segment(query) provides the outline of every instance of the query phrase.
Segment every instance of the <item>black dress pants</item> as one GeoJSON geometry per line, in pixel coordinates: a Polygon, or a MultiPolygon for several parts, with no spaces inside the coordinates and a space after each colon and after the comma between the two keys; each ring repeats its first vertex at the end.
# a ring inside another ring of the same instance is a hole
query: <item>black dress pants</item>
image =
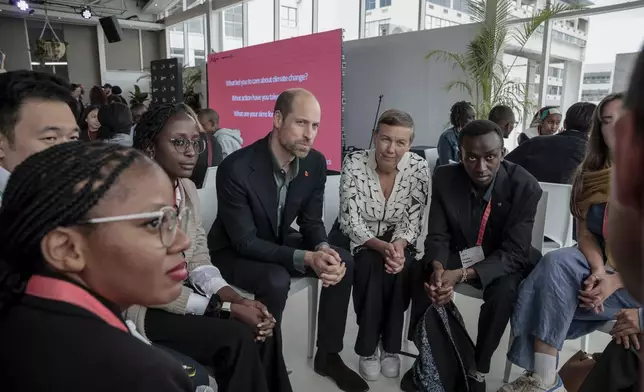
{"type": "MultiPolygon", "coordinates": [[[[511,315],[518,296],[518,289],[523,277],[517,273],[501,277],[495,280],[483,289],[483,302],[479,316],[475,355],[477,370],[483,373],[488,373],[490,369],[490,364],[493,353],[497,349],[511,315]]],[[[409,287],[412,303],[412,315],[409,334],[410,338],[415,326],[431,303],[430,299],[425,291],[423,284],[428,281],[433,271],[431,264],[420,261],[412,263],[409,269],[409,287]]],[[[476,288],[481,289],[480,281],[467,282],[476,288]]]]}
{"type": "MultiPolygon", "coordinates": [[[[247,259],[240,256],[232,250],[225,250],[211,254],[211,260],[219,269],[227,282],[254,294],[256,300],[264,304],[274,316],[280,325],[290,286],[291,277],[317,277],[314,271],[308,268],[305,274],[288,270],[282,265],[247,259]]],[[[350,253],[343,249],[333,246],[346,266],[346,274],[340,282],[333,286],[322,288],[321,293],[318,312],[318,328],[317,345],[320,350],[326,353],[338,353],[342,351],[349,302],[353,280],[353,259],[350,253]]],[[[289,246],[300,249],[306,249],[302,243],[302,236],[298,233],[293,235],[285,242],[289,246]]]]}
{"type": "MultiPolygon", "coordinates": [[[[363,248],[354,255],[355,270],[354,276],[353,300],[359,328],[355,348],[356,353],[361,356],[369,356],[373,355],[381,338],[384,351],[391,353],[398,353],[401,349],[401,342],[403,326],[404,313],[409,303],[408,298],[404,298],[403,291],[404,275],[407,271],[407,267],[397,274],[393,275],[386,272],[384,258],[378,251],[368,248],[363,248]]],[[[405,252],[407,266],[413,259],[409,253],[405,252]]]]}
{"type": "Polygon", "coordinates": [[[274,338],[269,338],[263,343],[256,343],[250,327],[235,320],[224,320],[205,316],[173,314],[159,309],[147,309],[145,327],[147,337],[153,342],[186,355],[204,365],[213,369],[219,391],[226,392],[292,392],[281,350],[281,343],[274,338]]]}
{"type": "Polygon", "coordinates": [[[172,349],[159,345],[155,345],[153,346],[169,354],[183,366],[190,368],[186,370],[193,384],[194,390],[199,386],[209,386],[210,382],[209,377],[209,373],[205,367],[193,359],[172,349]]]}
{"type": "Polygon", "coordinates": [[[634,392],[643,391],[640,387],[642,383],[640,375],[641,362],[640,353],[631,346],[628,350],[618,344],[613,340],[608,345],[603,352],[601,357],[594,366],[579,389],[579,392],[634,392]]]}

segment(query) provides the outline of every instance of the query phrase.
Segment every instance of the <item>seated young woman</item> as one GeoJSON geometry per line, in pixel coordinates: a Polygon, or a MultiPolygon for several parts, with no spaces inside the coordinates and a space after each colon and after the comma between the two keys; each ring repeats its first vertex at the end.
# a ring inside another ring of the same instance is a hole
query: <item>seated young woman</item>
{"type": "Polygon", "coordinates": [[[547,253],[523,283],[512,319],[512,345],[508,355],[509,360],[528,371],[513,382],[502,387],[500,392],[552,392],[565,390],[557,373],[558,354],[566,339],[574,339],[594,331],[609,320],[616,319],[617,323],[612,333],[613,337],[628,348],[631,344],[638,346],[637,333],[627,334],[621,333],[634,327],[639,332],[639,325],[642,321],[640,305],[623,287],[622,280],[611,259],[610,252],[611,244],[606,242],[606,218],[610,211],[608,200],[611,165],[610,153],[613,143],[613,125],[621,110],[622,98],[620,94],[612,94],[604,99],[598,106],[595,112],[586,156],[576,175],[572,189],[571,210],[577,222],[578,234],[578,243],[577,247],[564,248],[547,253]]]}
{"type": "Polygon", "coordinates": [[[163,351],[141,342],[133,335],[119,314],[133,304],[157,305],[177,299],[181,291],[181,283],[188,275],[183,254],[189,247],[190,241],[180,226],[182,222],[175,209],[172,184],[159,166],[139,152],[119,146],[100,143],[70,142],[51,147],[28,158],[12,172],[0,211],[0,362],[2,390],[33,392],[46,390],[60,392],[103,391],[145,391],[188,392],[193,390],[190,379],[180,364],[163,351]]]}
{"type": "MultiPolygon", "coordinates": [[[[412,261],[415,250],[415,243],[420,233],[424,209],[427,203],[430,179],[428,162],[410,151],[414,135],[414,124],[411,116],[399,110],[386,110],[379,119],[374,137],[375,149],[352,153],[345,158],[340,183],[340,203],[339,228],[350,241],[349,247],[353,254],[355,264],[353,298],[359,329],[354,351],[360,356],[359,369],[361,376],[369,381],[376,381],[381,373],[386,377],[397,378],[400,370],[400,360],[397,353],[400,351],[404,312],[408,304],[404,301],[402,272],[406,264],[412,261]]],[[[329,238],[339,238],[332,234],[329,238]]]]}
{"type": "Polygon", "coordinates": [[[199,124],[193,111],[184,104],[167,104],[152,108],[142,116],[136,128],[134,146],[156,161],[165,171],[174,185],[175,205],[181,210],[187,207],[193,212],[187,219],[187,234],[193,244],[185,252],[190,277],[183,287],[179,298],[153,310],[138,306],[128,309],[127,318],[135,322],[138,331],[144,331],[145,337],[154,343],[170,348],[190,357],[202,364],[212,368],[220,391],[249,392],[259,391],[288,392],[292,390],[281,351],[281,346],[272,335],[275,321],[264,305],[256,301],[245,299],[226,283],[219,271],[211,262],[205,233],[200,216],[200,204],[196,186],[189,180],[199,155],[205,147],[201,138],[199,124]]]}

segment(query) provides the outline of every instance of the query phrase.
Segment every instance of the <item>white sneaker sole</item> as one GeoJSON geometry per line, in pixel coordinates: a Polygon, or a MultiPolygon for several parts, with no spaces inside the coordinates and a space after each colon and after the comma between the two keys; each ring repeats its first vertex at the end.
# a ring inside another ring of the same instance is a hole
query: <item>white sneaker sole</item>
{"type": "Polygon", "coordinates": [[[362,371],[362,369],[360,369],[359,373],[362,378],[367,381],[378,381],[378,380],[380,377],[380,372],[371,374],[368,374],[362,371]]]}
{"type": "Polygon", "coordinates": [[[389,370],[382,368],[381,371],[381,373],[384,377],[389,378],[395,378],[399,377],[400,372],[400,368],[394,369],[389,369],[389,370]]]}

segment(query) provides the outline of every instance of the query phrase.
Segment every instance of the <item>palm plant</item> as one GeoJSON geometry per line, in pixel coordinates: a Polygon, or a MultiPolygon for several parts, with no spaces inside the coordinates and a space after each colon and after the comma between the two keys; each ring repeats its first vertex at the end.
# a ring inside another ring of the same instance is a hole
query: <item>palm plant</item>
{"type": "Polygon", "coordinates": [[[528,98],[525,85],[511,79],[510,74],[519,56],[515,55],[514,59],[508,67],[503,61],[504,50],[509,43],[518,48],[517,55],[522,53],[531,36],[547,21],[564,12],[582,8],[582,6],[574,4],[559,4],[551,5],[549,1],[545,8],[535,13],[528,22],[516,25],[511,24],[513,17],[511,13],[517,3],[513,0],[497,0],[496,14],[486,16],[486,0],[469,0],[469,9],[474,22],[481,24],[479,33],[468,45],[464,54],[442,50],[432,50],[425,58],[453,63],[453,68],[461,71],[464,77],[449,82],[446,86],[447,91],[457,88],[467,93],[474,107],[478,118],[486,118],[492,107],[503,104],[509,106],[521,115],[530,112],[535,104],[528,98]]]}

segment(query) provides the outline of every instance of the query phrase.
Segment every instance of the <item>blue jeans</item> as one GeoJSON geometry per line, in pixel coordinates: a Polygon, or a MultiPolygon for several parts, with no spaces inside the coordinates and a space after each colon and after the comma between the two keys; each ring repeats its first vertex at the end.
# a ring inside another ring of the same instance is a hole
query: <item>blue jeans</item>
{"type": "Polygon", "coordinates": [[[534,371],[534,338],[538,339],[560,351],[566,339],[575,339],[594,331],[606,322],[615,318],[615,314],[624,308],[637,308],[641,306],[623,289],[619,289],[604,301],[604,311],[597,314],[593,311],[579,307],[578,293],[584,280],[590,275],[590,267],[583,253],[576,247],[558,249],[548,253],[544,256],[521,286],[514,313],[511,319],[511,347],[507,357],[511,362],[529,371],[534,371]]]}

